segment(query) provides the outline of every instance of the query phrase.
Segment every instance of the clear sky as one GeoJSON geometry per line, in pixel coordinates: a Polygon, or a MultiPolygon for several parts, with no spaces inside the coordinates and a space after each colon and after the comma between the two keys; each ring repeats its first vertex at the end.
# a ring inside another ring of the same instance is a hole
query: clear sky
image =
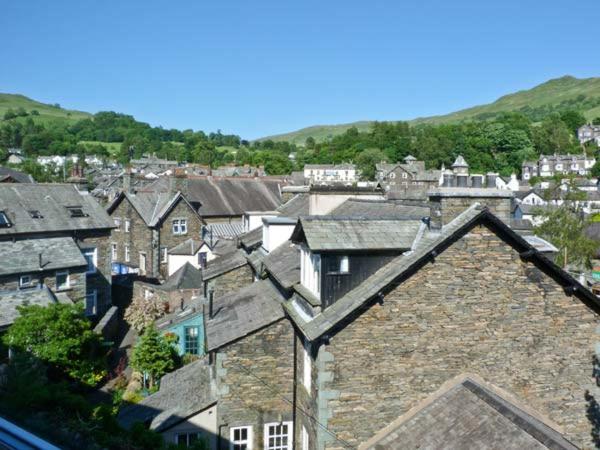
{"type": "Polygon", "coordinates": [[[599,39],[600,0],[391,0],[387,1],[321,0],[181,0],[57,1],[0,0],[0,92],[20,93],[38,100],[87,111],[112,110],[130,114],[153,125],[235,133],[250,139],[317,124],[342,123],[360,120],[396,120],[443,113],[494,100],[499,96],[567,74],[579,77],[600,76],[599,39]]]}

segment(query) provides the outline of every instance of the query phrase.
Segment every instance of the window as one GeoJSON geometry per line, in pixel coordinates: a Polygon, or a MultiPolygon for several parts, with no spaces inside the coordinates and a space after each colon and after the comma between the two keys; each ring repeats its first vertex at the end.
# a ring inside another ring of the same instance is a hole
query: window
{"type": "Polygon", "coordinates": [[[139,266],[140,272],[143,276],[145,274],[146,268],[146,254],[142,252],[140,252],[139,255],[139,266]]]}
{"type": "Polygon", "coordinates": [[[80,207],[67,207],[68,212],[69,210],[70,216],[70,217],[75,218],[87,217],[87,214],[84,213],[82,208],[80,207]]]}
{"type": "Polygon", "coordinates": [[[339,258],[339,272],[342,273],[348,273],[349,271],[349,257],[345,255],[339,258]]]}
{"type": "Polygon", "coordinates": [[[115,262],[118,258],[117,244],[116,243],[112,243],[114,244],[111,244],[111,259],[115,262]]]}
{"type": "Polygon", "coordinates": [[[303,384],[307,390],[310,395],[311,390],[312,370],[311,348],[311,344],[306,340],[303,345],[303,384]]]}
{"type": "Polygon", "coordinates": [[[29,275],[24,275],[19,277],[19,288],[26,288],[31,286],[31,276],[29,275]]]}
{"type": "Polygon", "coordinates": [[[168,260],[168,256],[167,247],[161,247],[160,249],[161,261],[162,263],[166,263],[168,260]]]}
{"type": "Polygon", "coordinates": [[[309,436],[307,431],[304,425],[302,426],[301,445],[302,450],[309,450],[309,436]]]}
{"type": "Polygon", "coordinates": [[[187,220],[185,219],[174,219],[173,222],[172,230],[173,234],[186,234],[187,232],[187,220]]]}
{"type": "Polygon", "coordinates": [[[86,249],[82,249],[82,253],[83,253],[88,265],[86,272],[86,274],[91,274],[96,273],[97,267],[97,248],[88,248],[86,249]]]}
{"type": "Polygon", "coordinates": [[[120,231],[121,229],[121,219],[119,218],[114,218],[114,223],[116,227],[115,231],[120,231]]]}
{"type": "Polygon", "coordinates": [[[61,272],[56,272],[56,288],[57,290],[68,289],[70,286],[70,281],[69,272],[67,271],[63,271],[61,272]]]}
{"type": "Polygon", "coordinates": [[[405,178],[405,180],[408,176],[408,174],[404,172],[402,174],[402,178],[405,178]]]}
{"type": "Polygon", "coordinates": [[[206,252],[202,252],[198,254],[198,265],[202,268],[206,268],[207,264],[207,254],[206,252]]]}
{"type": "Polygon", "coordinates": [[[39,210],[32,210],[28,211],[31,217],[32,218],[36,219],[40,219],[44,217],[43,216],[40,212],[39,210]]]}
{"type": "Polygon", "coordinates": [[[0,212],[0,228],[10,228],[12,225],[5,212],[1,211],[0,212]]]}
{"type": "Polygon", "coordinates": [[[199,340],[198,338],[199,334],[199,330],[197,326],[193,326],[189,327],[184,327],[184,352],[187,353],[197,355],[199,352],[199,340]]]}
{"type": "Polygon", "coordinates": [[[230,450],[252,450],[252,443],[253,435],[251,426],[246,426],[242,427],[232,427],[230,430],[230,450]]]}
{"type": "Polygon", "coordinates": [[[130,260],[130,256],[129,245],[125,245],[125,262],[129,262],[130,260]]]}
{"type": "Polygon", "coordinates": [[[320,296],[320,281],[321,259],[319,254],[314,254],[306,248],[302,248],[301,255],[301,279],[302,285],[309,289],[318,299],[320,296]]]}
{"type": "Polygon", "coordinates": [[[97,290],[95,289],[89,292],[85,297],[85,314],[88,316],[92,316],[97,314],[97,290]]]}
{"type": "Polygon", "coordinates": [[[200,438],[200,433],[194,432],[188,433],[179,433],[176,435],[175,442],[178,446],[184,446],[189,447],[195,444],[200,438]]]}
{"type": "Polygon", "coordinates": [[[283,422],[281,423],[269,423],[264,425],[264,450],[292,450],[292,422],[283,422]]]}
{"type": "Polygon", "coordinates": [[[124,231],[127,233],[131,232],[130,231],[130,220],[126,219],[125,220],[125,224],[124,231]]]}

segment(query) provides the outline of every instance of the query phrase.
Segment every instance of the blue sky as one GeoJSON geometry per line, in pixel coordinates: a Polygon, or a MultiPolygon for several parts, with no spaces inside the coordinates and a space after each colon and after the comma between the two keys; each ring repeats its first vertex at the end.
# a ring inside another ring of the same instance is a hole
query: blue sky
{"type": "Polygon", "coordinates": [[[113,110],[134,115],[137,119],[170,128],[188,128],[235,133],[250,139],[317,124],[342,123],[360,120],[396,120],[443,113],[494,100],[499,96],[567,74],[579,77],[600,76],[600,60],[595,53],[598,43],[599,0],[564,1],[560,0],[398,0],[392,1],[266,0],[88,1],[0,0],[0,92],[20,93],[35,99],[85,111],[113,110]]]}

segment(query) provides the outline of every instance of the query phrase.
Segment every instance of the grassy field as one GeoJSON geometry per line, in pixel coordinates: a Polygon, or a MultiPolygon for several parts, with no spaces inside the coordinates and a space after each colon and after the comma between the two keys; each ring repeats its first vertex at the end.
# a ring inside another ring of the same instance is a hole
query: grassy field
{"type": "Polygon", "coordinates": [[[121,146],[121,142],[112,142],[92,141],[79,141],[79,144],[87,145],[91,145],[98,144],[103,146],[106,147],[110,155],[113,156],[117,155],[120,150],[121,146]]]}
{"type": "MultiPolygon", "coordinates": [[[[31,113],[32,109],[38,111],[39,115],[29,115],[34,121],[38,123],[61,122],[72,123],[85,118],[91,117],[90,113],[60,108],[47,104],[41,103],[24,96],[15,94],[6,94],[0,93],[0,123],[6,111],[11,109],[15,110],[22,107],[26,112],[31,113]]],[[[25,120],[24,116],[13,120],[25,120]]]]}
{"type": "MultiPolygon", "coordinates": [[[[411,124],[437,124],[454,123],[486,116],[492,116],[501,112],[516,111],[526,107],[534,110],[540,108],[555,107],[564,102],[576,101],[579,96],[583,96],[600,101],[600,78],[577,79],[569,76],[554,79],[530,89],[503,96],[494,102],[489,104],[472,107],[444,115],[412,119],[411,124]]],[[[347,124],[314,126],[305,128],[293,132],[262,138],[258,140],[271,139],[277,141],[288,141],[303,145],[307,137],[311,136],[318,141],[322,141],[343,133],[352,126],[356,126],[359,130],[364,131],[369,129],[371,122],[366,121],[347,124]]],[[[600,116],[600,105],[591,107],[585,107],[581,108],[586,118],[591,119],[600,116]]]]}

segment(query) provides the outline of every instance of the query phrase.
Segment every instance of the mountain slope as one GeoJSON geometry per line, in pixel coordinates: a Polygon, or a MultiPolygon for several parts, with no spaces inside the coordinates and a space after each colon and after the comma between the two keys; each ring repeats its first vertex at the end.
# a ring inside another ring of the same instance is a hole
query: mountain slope
{"type": "MultiPolygon", "coordinates": [[[[549,113],[566,109],[576,109],[581,111],[589,120],[600,116],[600,78],[594,78],[578,79],[570,76],[566,76],[548,81],[533,88],[506,95],[489,104],[472,107],[444,115],[420,118],[409,121],[414,125],[421,124],[436,124],[453,123],[472,120],[483,120],[490,119],[503,112],[519,111],[530,117],[534,121],[538,121],[549,113]]],[[[371,122],[367,121],[356,122],[356,123],[307,127],[293,132],[267,137],[259,140],[270,139],[277,141],[288,141],[303,145],[307,137],[311,136],[319,142],[345,132],[348,128],[355,126],[362,131],[368,130],[371,122]]]]}
{"type": "MultiPolygon", "coordinates": [[[[22,107],[35,122],[45,123],[53,121],[56,122],[58,121],[72,123],[84,118],[91,117],[90,113],[80,111],[63,109],[64,108],[38,102],[22,95],[0,93],[0,122],[1,124],[5,114],[10,108],[14,111],[22,107]],[[33,110],[37,111],[40,115],[30,115],[33,110]]],[[[10,120],[24,120],[22,117],[10,120]]]]}

